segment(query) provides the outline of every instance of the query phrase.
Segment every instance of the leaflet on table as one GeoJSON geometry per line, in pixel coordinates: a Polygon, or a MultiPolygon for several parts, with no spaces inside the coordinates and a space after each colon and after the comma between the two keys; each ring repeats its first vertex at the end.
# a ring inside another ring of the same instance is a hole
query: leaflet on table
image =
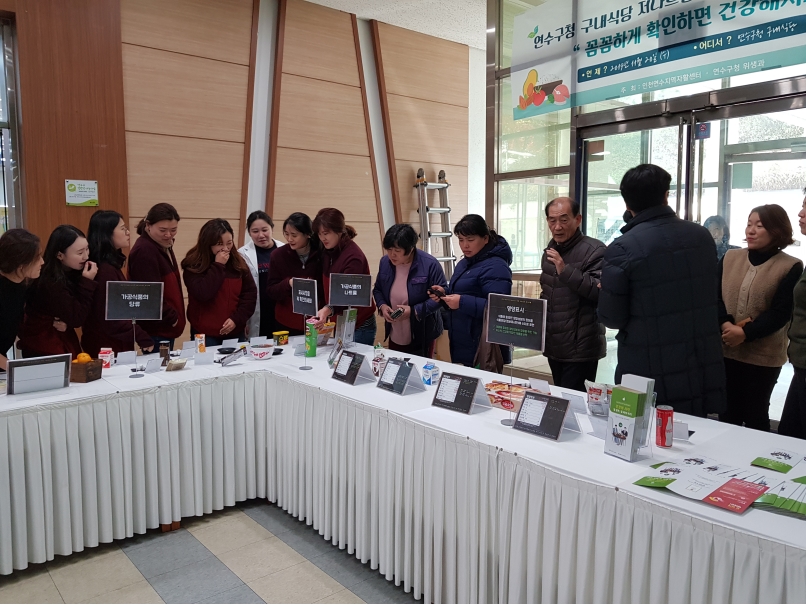
{"type": "Polygon", "coordinates": [[[766,468],[783,473],[787,473],[805,458],[801,453],[776,448],[772,448],[754,459],[751,463],[752,465],[766,468]]]}
{"type": "Polygon", "coordinates": [[[622,386],[615,386],[612,391],[608,419],[608,432],[605,441],[605,453],[631,462],[636,461],[640,444],[640,437],[644,432],[646,393],[622,386]]]}
{"type": "Polygon", "coordinates": [[[637,485],[648,487],[665,488],[683,497],[704,502],[733,512],[742,513],[755,502],[758,497],[768,490],[768,486],[762,477],[754,477],[759,481],[753,481],[753,471],[749,471],[746,479],[739,478],[725,466],[719,464],[701,465],[688,465],[684,463],[674,462],[663,464],[657,467],[652,475],[643,477],[634,482],[637,485]]]}
{"type": "Polygon", "coordinates": [[[799,518],[806,518],[806,485],[790,481],[782,481],[780,484],[776,485],[757,499],[753,506],[762,510],[799,518]]]}

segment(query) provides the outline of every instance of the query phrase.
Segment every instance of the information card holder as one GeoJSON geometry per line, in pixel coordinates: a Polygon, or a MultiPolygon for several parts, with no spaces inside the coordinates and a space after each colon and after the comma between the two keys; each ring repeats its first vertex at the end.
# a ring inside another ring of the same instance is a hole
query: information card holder
{"type": "Polygon", "coordinates": [[[569,400],[543,394],[528,390],[525,395],[513,427],[518,430],[556,441],[560,438],[570,406],[569,400]]]}
{"type": "Polygon", "coordinates": [[[69,384],[72,357],[69,353],[50,356],[9,360],[7,364],[7,372],[6,391],[8,395],[20,394],[62,388],[67,388],[69,384]]]}
{"type": "Polygon", "coordinates": [[[478,378],[449,373],[442,373],[431,405],[463,413],[470,414],[474,404],[489,408],[489,400],[483,385],[478,378]]]}
{"type": "Polygon", "coordinates": [[[375,377],[365,355],[346,350],[342,352],[331,378],[354,386],[363,382],[375,382],[375,377]]]}
{"type": "Polygon", "coordinates": [[[396,358],[389,358],[383,372],[378,380],[377,387],[378,388],[402,395],[412,392],[420,392],[425,391],[425,387],[417,369],[412,363],[396,358]]]}
{"type": "MultiPolygon", "coordinates": [[[[509,346],[511,363],[514,361],[514,350],[516,346],[527,349],[538,351],[543,351],[545,343],[546,321],[546,300],[490,293],[486,307],[487,331],[484,337],[488,343],[509,346]]],[[[511,411],[510,417],[502,420],[501,425],[512,426],[516,423],[511,411]]],[[[513,383],[513,375],[510,369],[510,387],[513,383]]]]}
{"type": "MultiPolygon", "coordinates": [[[[133,337],[133,351],[137,351],[136,332],[136,324],[138,320],[151,320],[158,321],[162,319],[163,288],[164,284],[160,282],[107,281],[105,320],[131,321],[133,337]]],[[[144,374],[137,372],[135,367],[135,372],[129,378],[142,378],[144,374]]]]}
{"type": "Polygon", "coordinates": [[[359,327],[352,320],[353,316],[357,316],[357,311],[353,313],[353,307],[368,307],[372,305],[372,276],[361,274],[346,274],[334,273],[330,275],[329,304],[335,307],[347,307],[347,310],[337,317],[336,337],[341,339],[346,349],[354,345],[354,332],[359,327]]]}
{"type": "MultiPolygon", "coordinates": [[[[306,331],[307,321],[308,317],[312,317],[317,315],[319,310],[318,299],[317,280],[301,278],[292,278],[292,311],[303,316],[303,330],[306,331]]],[[[297,369],[306,371],[314,369],[307,363],[307,356],[305,356],[305,364],[297,369]]]]}

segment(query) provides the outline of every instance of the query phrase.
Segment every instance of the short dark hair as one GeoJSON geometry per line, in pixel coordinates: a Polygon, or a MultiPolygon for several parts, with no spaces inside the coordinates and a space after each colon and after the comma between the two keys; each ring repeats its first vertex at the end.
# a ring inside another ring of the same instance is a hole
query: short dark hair
{"type": "Polygon", "coordinates": [[[249,215],[247,219],[247,231],[251,228],[252,224],[257,220],[262,220],[269,224],[274,229],[274,223],[270,216],[265,212],[260,210],[256,210],[249,215]]]}
{"type": "Polygon", "coordinates": [[[458,236],[469,236],[490,237],[490,242],[494,243],[498,241],[498,237],[494,230],[490,229],[485,219],[479,215],[475,214],[469,214],[462,217],[456,224],[454,228],[454,234],[458,236]]]}
{"type": "Polygon", "coordinates": [[[7,274],[12,274],[31,265],[41,257],[41,243],[39,237],[24,229],[16,228],[6,231],[0,238],[0,271],[7,274]]]}
{"type": "Polygon", "coordinates": [[[384,249],[398,248],[403,249],[407,255],[413,251],[417,244],[419,237],[415,230],[408,224],[395,224],[387,230],[382,243],[384,249]]]}
{"type": "Polygon", "coordinates": [[[670,190],[671,175],[661,167],[651,164],[641,164],[627,171],[620,182],[620,192],[628,208],[636,214],[649,208],[664,205],[666,198],[666,193],[670,190]]]}
{"type": "Polygon", "coordinates": [[[579,202],[572,198],[568,197],[558,197],[548,202],[548,203],[545,207],[545,214],[547,218],[549,214],[549,210],[552,205],[567,201],[570,205],[573,217],[577,217],[580,212],[580,206],[579,202]]]}
{"type": "Polygon", "coordinates": [[[779,204],[767,204],[752,209],[750,214],[757,213],[762,224],[772,239],[769,250],[782,249],[794,243],[793,234],[793,229],[789,218],[785,210],[779,204]]]}

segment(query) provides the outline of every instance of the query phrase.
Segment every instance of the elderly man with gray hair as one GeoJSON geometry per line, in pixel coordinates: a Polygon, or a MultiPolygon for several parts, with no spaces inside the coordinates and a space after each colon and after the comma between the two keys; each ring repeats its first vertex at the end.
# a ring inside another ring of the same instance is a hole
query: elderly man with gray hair
{"type": "Polygon", "coordinates": [[[547,301],[546,343],[543,353],[548,359],[555,385],[569,389],[585,391],[584,380],[595,380],[599,360],[606,355],[605,327],[598,321],[597,308],[602,263],[606,246],[600,241],[584,235],[580,228],[582,220],[579,203],[569,197],[560,197],[549,202],[545,209],[547,221],[552,237],[542,257],[541,298],[547,301]]]}

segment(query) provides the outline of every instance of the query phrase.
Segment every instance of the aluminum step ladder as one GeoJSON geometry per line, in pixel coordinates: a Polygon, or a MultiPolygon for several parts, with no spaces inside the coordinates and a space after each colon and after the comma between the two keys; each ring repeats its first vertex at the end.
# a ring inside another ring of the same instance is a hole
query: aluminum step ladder
{"type": "Polygon", "coordinates": [[[419,168],[417,174],[417,178],[414,186],[417,190],[418,196],[418,209],[420,220],[420,236],[422,250],[435,256],[442,265],[448,282],[450,280],[455,269],[456,259],[453,246],[453,236],[450,215],[451,210],[448,200],[448,189],[450,185],[446,179],[445,170],[440,170],[438,176],[438,183],[428,183],[424,176],[424,168],[419,168]],[[429,206],[428,193],[428,192],[435,189],[438,193],[438,205],[429,206]],[[439,215],[439,231],[431,230],[431,215],[439,215]]]}

